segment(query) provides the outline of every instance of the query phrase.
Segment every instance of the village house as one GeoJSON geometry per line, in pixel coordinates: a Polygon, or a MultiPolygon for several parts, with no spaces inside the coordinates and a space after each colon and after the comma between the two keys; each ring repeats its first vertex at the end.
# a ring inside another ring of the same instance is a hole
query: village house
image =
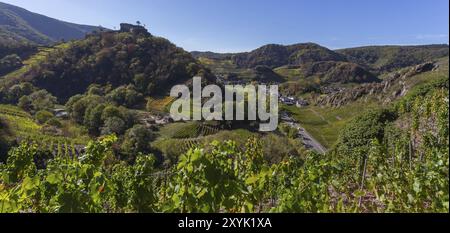
{"type": "Polygon", "coordinates": [[[296,98],[294,97],[289,97],[281,96],[279,99],[280,102],[287,105],[291,106],[296,104],[296,98]]]}
{"type": "Polygon", "coordinates": [[[69,116],[68,112],[64,109],[54,109],[53,112],[55,116],[55,117],[60,118],[61,118],[65,119],[69,117],[69,116]]]}

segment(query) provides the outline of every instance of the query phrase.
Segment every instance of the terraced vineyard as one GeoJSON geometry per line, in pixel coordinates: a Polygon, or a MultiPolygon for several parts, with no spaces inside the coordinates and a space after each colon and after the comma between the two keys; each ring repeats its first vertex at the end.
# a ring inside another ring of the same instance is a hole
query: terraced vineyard
{"type": "Polygon", "coordinates": [[[202,139],[196,138],[198,139],[185,139],[181,140],[181,145],[182,149],[186,151],[190,149],[194,148],[200,145],[202,139]]]}
{"type": "Polygon", "coordinates": [[[17,107],[13,106],[4,105],[0,105],[0,114],[12,116],[27,118],[31,118],[30,114],[27,113],[18,109],[17,107]]]}
{"type": "Polygon", "coordinates": [[[199,135],[206,136],[215,134],[219,132],[220,131],[220,127],[217,125],[212,125],[205,123],[207,124],[201,124],[200,127],[197,128],[199,132],[199,135]]]}
{"type": "Polygon", "coordinates": [[[198,60],[204,65],[212,70],[214,74],[224,75],[226,76],[232,74],[237,75],[241,79],[247,80],[251,80],[255,77],[255,73],[254,70],[250,69],[243,68],[239,68],[234,64],[232,60],[228,59],[211,59],[203,57],[200,57],[198,60]]]}
{"type": "Polygon", "coordinates": [[[37,65],[40,62],[44,60],[51,54],[56,50],[59,49],[69,46],[68,42],[67,44],[61,44],[54,47],[42,47],[38,48],[38,52],[32,56],[28,59],[24,61],[23,62],[24,65],[19,69],[6,75],[5,78],[13,78],[18,77],[27,72],[33,65],[37,65]]]}
{"type": "Polygon", "coordinates": [[[169,112],[169,107],[171,103],[175,100],[175,99],[176,98],[168,96],[170,97],[160,98],[162,99],[152,98],[148,98],[148,103],[147,107],[149,111],[162,112],[169,112]]]}
{"type": "Polygon", "coordinates": [[[195,138],[205,136],[213,135],[217,133],[221,130],[220,125],[216,122],[190,122],[186,123],[177,123],[171,124],[166,126],[161,129],[161,135],[166,138],[184,139],[191,138],[195,138]]]}
{"type": "Polygon", "coordinates": [[[58,157],[77,158],[82,155],[85,151],[85,146],[83,145],[76,144],[76,140],[68,138],[60,137],[53,137],[45,135],[41,136],[36,135],[31,137],[21,138],[17,139],[20,141],[26,141],[38,145],[41,149],[51,151],[53,156],[58,157]]]}
{"type": "Polygon", "coordinates": [[[4,105],[0,105],[0,117],[5,120],[8,124],[9,129],[16,135],[24,137],[35,134],[39,135],[42,127],[35,123],[31,116],[27,113],[21,110],[17,107],[4,105]]]}
{"type": "Polygon", "coordinates": [[[80,155],[84,150],[84,145],[87,145],[88,138],[84,137],[71,138],[71,137],[58,136],[46,134],[42,132],[42,126],[38,125],[29,114],[16,107],[7,105],[0,105],[0,116],[6,123],[13,136],[12,140],[15,140],[19,142],[25,141],[34,143],[38,145],[42,148],[47,149],[52,152],[54,156],[67,156],[72,157],[80,155]]]}

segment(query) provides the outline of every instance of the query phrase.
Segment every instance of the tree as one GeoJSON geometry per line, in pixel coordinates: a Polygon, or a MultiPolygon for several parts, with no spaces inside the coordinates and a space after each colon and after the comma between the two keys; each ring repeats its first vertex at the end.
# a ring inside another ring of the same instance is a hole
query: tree
{"type": "Polygon", "coordinates": [[[101,104],[101,105],[94,106],[94,105],[88,107],[88,108],[85,113],[84,120],[84,124],[88,129],[90,134],[97,135],[99,134],[99,130],[101,126],[102,128],[103,123],[102,118],[102,114],[105,108],[105,105],[101,104]]]}
{"type": "Polygon", "coordinates": [[[88,90],[87,94],[90,95],[95,95],[99,96],[103,95],[103,91],[101,87],[98,85],[91,85],[88,89],[88,90]]]}
{"type": "Polygon", "coordinates": [[[125,105],[128,107],[133,107],[137,105],[143,101],[144,99],[143,95],[135,90],[133,85],[128,87],[125,96],[125,105]]]}
{"type": "Polygon", "coordinates": [[[16,54],[10,54],[12,55],[8,55],[1,59],[0,60],[0,76],[12,71],[22,66],[23,65],[22,62],[21,58],[16,54]]]}
{"type": "Polygon", "coordinates": [[[46,125],[52,126],[57,128],[61,128],[62,127],[62,123],[60,122],[58,118],[54,117],[46,121],[46,125]]]}
{"type": "Polygon", "coordinates": [[[81,99],[73,104],[71,107],[71,116],[74,121],[80,124],[84,122],[84,118],[86,109],[86,102],[81,99]]]}
{"type": "Polygon", "coordinates": [[[153,132],[149,129],[142,125],[135,125],[135,126],[127,131],[125,135],[123,144],[122,145],[122,150],[126,153],[130,155],[136,155],[139,153],[145,153],[143,154],[150,152],[150,144],[155,138],[155,136],[153,132]]]}
{"type": "Polygon", "coordinates": [[[65,106],[67,111],[71,114],[73,113],[74,109],[73,110],[75,103],[76,103],[84,97],[83,95],[76,95],[72,96],[66,103],[65,106]]]}
{"type": "Polygon", "coordinates": [[[34,92],[29,96],[32,102],[33,111],[48,110],[52,110],[57,102],[57,101],[56,97],[55,97],[45,90],[42,90],[34,92]]]}
{"type": "Polygon", "coordinates": [[[137,74],[135,74],[134,77],[133,81],[136,88],[141,92],[145,92],[149,82],[146,78],[145,74],[141,73],[137,74]]]}
{"type": "Polygon", "coordinates": [[[131,108],[135,106],[144,100],[143,96],[141,93],[137,92],[134,86],[133,85],[129,85],[127,86],[122,86],[110,92],[106,97],[109,100],[119,105],[123,105],[131,108]]]}
{"type": "Polygon", "coordinates": [[[83,95],[78,95],[68,99],[70,100],[66,103],[66,107],[67,111],[71,114],[72,119],[76,121],[77,123],[82,124],[84,123],[84,119],[86,115],[86,110],[91,106],[95,107],[100,105],[104,103],[104,101],[103,97],[95,95],[81,96],[83,95]]]}
{"type": "Polygon", "coordinates": [[[29,95],[33,92],[35,88],[30,83],[26,82],[23,83],[19,84],[18,84],[11,87],[6,90],[8,91],[5,91],[7,101],[3,101],[6,102],[7,102],[15,104],[21,97],[29,95]]]}
{"type": "Polygon", "coordinates": [[[105,107],[102,113],[102,117],[101,117],[103,121],[105,121],[110,118],[114,117],[123,119],[123,116],[119,108],[111,105],[109,105],[105,107]]]}
{"type": "Polygon", "coordinates": [[[375,139],[382,142],[384,135],[384,131],[387,123],[395,120],[397,114],[387,109],[381,109],[379,110],[370,110],[366,113],[356,118],[345,127],[340,134],[339,139],[338,147],[343,154],[354,154],[355,151],[359,151],[361,156],[366,154],[370,148],[371,141],[375,139]]]}
{"type": "Polygon", "coordinates": [[[104,125],[101,130],[101,134],[104,135],[116,134],[117,135],[122,135],[126,129],[126,125],[124,121],[120,118],[116,117],[112,116],[114,117],[107,118],[104,123],[104,125]]]}
{"type": "Polygon", "coordinates": [[[30,98],[28,97],[30,96],[24,96],[19,99],[18,106],[22,109],[28,112],[32,110],[32,102],[30,98]]]}

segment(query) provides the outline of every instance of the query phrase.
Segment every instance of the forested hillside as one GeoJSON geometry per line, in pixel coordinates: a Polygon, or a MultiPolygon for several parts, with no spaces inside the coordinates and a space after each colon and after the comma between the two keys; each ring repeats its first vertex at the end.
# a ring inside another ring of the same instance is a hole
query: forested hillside
{"type": "Polygon", "coordinates": [[[424,46],[377,46],[354,48],[340,50],[336,51],[346,56],[348,60],[368,67],[378,73],[389,72],[406,67],[420,64],[438,58],[444,57],[449,55],[449,45],[428,45],[424,46]]]}
{"type": "Polygon", "coordinates": [[[195,75],[203,73],[207,75],[206,71],[187,53],[165,39],[153,36],[148,33],[132,33],[128,31],[119,31],[117,32],[106,32],[90,35],[85,39],[64,44],[36,64],[32,66],[22,75],[14,77],[7,81],[10,85],[19,82],[28,81],[37,87],[45,89],[61,100],[66,100],[76,94],[83,94],[91,84],[110,85],[113,89],[122,85],[134,84],[143,95],[165,94],[163,91],[175,84],[183,83],[195,75]]]}

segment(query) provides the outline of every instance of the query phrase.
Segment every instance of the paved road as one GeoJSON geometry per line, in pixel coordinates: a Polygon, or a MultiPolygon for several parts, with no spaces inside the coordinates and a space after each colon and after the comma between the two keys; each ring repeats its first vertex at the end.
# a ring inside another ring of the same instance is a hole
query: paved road
{"type": "Polygon", "coordinates": [[[282,117],[282,120],[286,123],[299,130],[298,135],[300,139],[302,139],[304,146],[308,149],[312,149],[321,154],[325,154],[328,150],[322,145],[313,137],[312,137],[310,133],[308,133],[306,129],[303,128],[300,124],[295,122],[295,120],[291,117],[287,115],[286,115],[282,117]]]}
{"type": "Polygon", "coordinates": [[[295,124],[296,128],[299,129],[299,135],[302,137],[304,145],[309,149],[313,149],[317,152],[321,154],[325,154],[327,151],[327,149],[322,145],[305,130],[301,125],[297,124],[295,124]]]}

